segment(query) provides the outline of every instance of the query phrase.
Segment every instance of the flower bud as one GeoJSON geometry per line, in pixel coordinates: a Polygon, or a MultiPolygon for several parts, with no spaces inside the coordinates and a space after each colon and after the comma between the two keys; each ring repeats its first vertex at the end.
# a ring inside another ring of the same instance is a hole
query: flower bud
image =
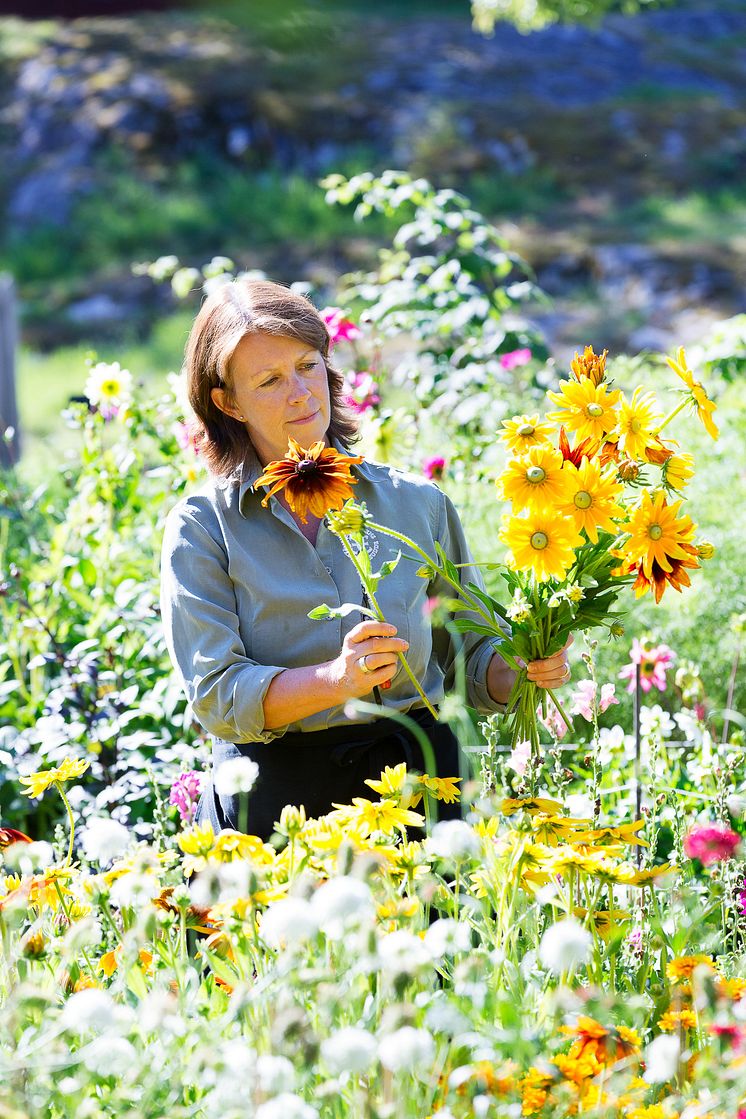
{"type": "Polygon", "coordinates": [[[46,940],[41,931],[37,930],[29,930],[21,939],[20,944],[21,954],[28,959],[42,959],[46,953],[46,940]]]}
{"type": "Polygon", "coordinates": [[[277,831],[291,839],[298,835],[303,828],[306,822],[306,814],[304,805],[298,807],[291,805],[287,805],[283,807],[277,827],[277,831]]]}
{"type": "Polygon", "coordinates": [[[640,472],[640,468],[637,463],[629,459],[625,459],[618,465],[618,476],[620,481],[630,483],[636,481],[640,472]]]}
{"type": "Polygon", "coordinates": [[[356,504],[353,500],[348,500],[340,511],[328,511],[327,516],[328,527],[334,534],[355,535],[360,536],[364,532],[367,522],[367,510],[364,506],[356,504]]]}
{"type": "Polygon", "coordinates": [[[625,632],[625,628],[623,624],[618,622],[614,622],[610,627],[610,633],[612,637],[619,638],[623,636],[625,632]]]}
{"type": "Polygon", "coordinates": [[[715,547],[710,541],[703,540],[696,545],[697,549],[697,554],[700,559],[707,560],[711,559],[715,552],[715,547]]]}

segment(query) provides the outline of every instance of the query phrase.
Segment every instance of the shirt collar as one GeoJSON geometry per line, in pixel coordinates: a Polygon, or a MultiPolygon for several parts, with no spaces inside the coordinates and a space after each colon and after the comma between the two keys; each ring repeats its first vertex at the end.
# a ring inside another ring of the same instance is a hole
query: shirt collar
{"type": "MultiPolygon", "coordinates": [[[[240,512],[244,517],[244,501],[248,492],[256,492],[256,482],[265,470],[257,456],[253,446],[249,446],[242,464],[239,469],[238,476],[239,489],[238,502],[240,512]]],[[[351,469],[362,477],[374,482],[377,478],[372,465],[364,460],[362,463],[352,465],[351,469]]],[[[351,452],[337,439],[332,439],[332,447],[343,455],[351,456],[351,452]]]]}

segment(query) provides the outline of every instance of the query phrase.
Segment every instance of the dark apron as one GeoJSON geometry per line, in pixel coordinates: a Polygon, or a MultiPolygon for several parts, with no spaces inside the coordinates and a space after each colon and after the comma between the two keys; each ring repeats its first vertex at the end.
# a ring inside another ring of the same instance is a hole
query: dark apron
{"type": "MultiPolygon", "coordinates": [[[[288,733],[268,743],[235,744],[218,740],[213,745],[213,773],[226,760],[241,756],[257,762],[259,773],[248,800],[248,833],[269,840],[284,805],[304,805],[307,818],[324,815],[332,809],[333,802],[348,805],[355,796],[376,801],[380,796],[364,783],[367,778],[378,779],[385,767],[405,762],[408,769],[427,773],[426,763],[416,736],[401,723],[385,717],[366,724],[349,724],[315,732],[288,733]]],[[[427,734],[433,749],[439,778],[459,776],[459,745],[448,724],[438,723],[425,707],[407,713],[427,734]]],[[[221,796],[215,793],[212,779],[208,778],[197,808],[196,823],[209,822],[216,833],[224,829],[239,830],[239,796],[221,796]]],[[[460,805],[438,802],[438,819],[460,818],[460,805]]]]}

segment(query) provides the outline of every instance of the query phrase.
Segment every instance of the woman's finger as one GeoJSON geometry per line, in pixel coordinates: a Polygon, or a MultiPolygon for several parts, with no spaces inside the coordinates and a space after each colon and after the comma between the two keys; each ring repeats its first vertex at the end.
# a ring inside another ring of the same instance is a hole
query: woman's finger
{"type": "Polygon", "coordinates": [[[355,626],[347,635],[347,639],[350,643],[357,644],[370,638],[375,637],[394,637],[398,631],[396,627],[389,623],[375,620],[367,620],[355,626]]]}

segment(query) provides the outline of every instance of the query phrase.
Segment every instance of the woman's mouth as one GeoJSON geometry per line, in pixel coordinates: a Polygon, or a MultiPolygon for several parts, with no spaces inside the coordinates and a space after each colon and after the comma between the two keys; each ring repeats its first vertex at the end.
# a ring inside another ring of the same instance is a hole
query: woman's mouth
{"type": "Polygon", "coordinates": [[[293,420],[289,421],[290,423],[295,424],[303,424],[308,422],[313,419],[319,414],[318,408],[316,411],[310,414],[303,417],[293,420]]]}

